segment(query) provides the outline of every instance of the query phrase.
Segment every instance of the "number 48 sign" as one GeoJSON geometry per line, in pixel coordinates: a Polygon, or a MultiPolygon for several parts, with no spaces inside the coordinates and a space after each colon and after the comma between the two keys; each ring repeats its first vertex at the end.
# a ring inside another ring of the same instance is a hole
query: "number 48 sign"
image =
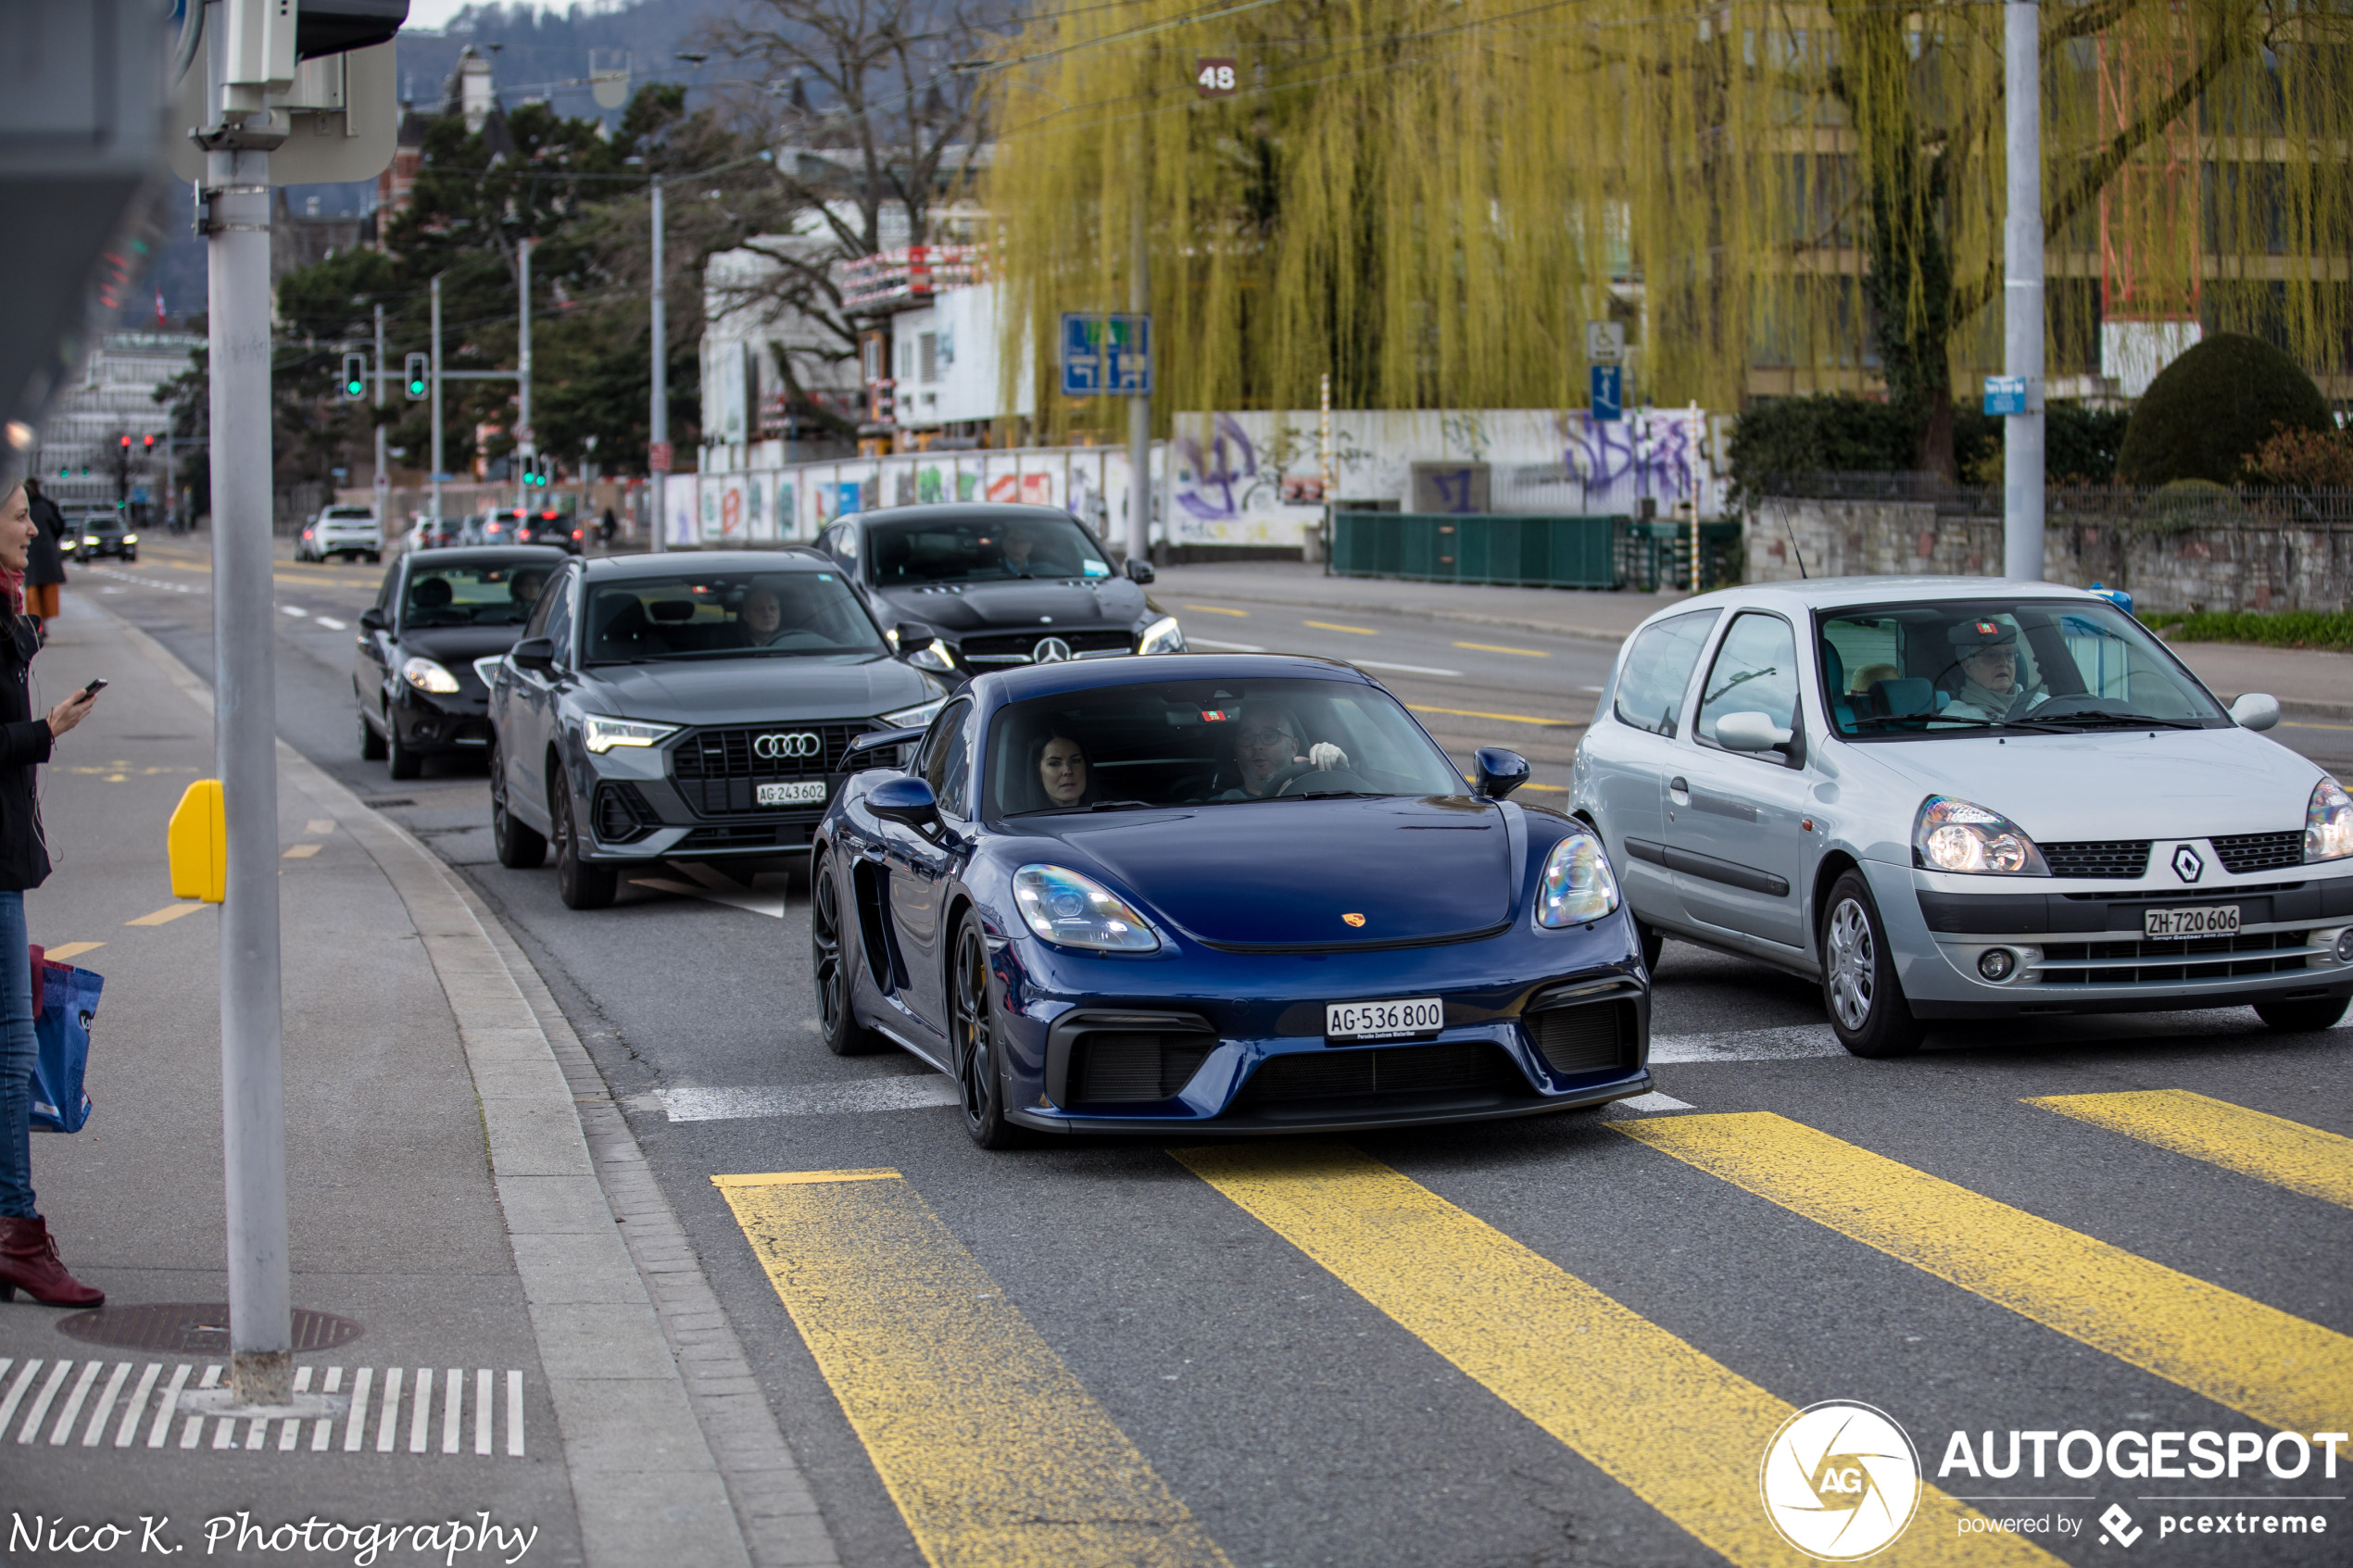
{"type": "Polygon", "coordinates": [[[1197,60],[1196,82],[1199,94],[1203,97],[1230,96],[1238,91],[1236,61],[1229,57],[1202,57],[1197,60]]]}

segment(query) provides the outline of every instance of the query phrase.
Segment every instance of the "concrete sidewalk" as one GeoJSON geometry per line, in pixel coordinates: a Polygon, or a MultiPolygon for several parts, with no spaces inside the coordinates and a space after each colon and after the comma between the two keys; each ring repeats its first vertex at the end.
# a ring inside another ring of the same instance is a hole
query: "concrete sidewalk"
{"type": "Polygon", "coordinates": [[[495,1524],[509,1544],[478,1559],[599,1565],[831,1563],[832,1543],[736,1345],[597,1073],[522,953],[455,874],[422,846],[285,746],[280,752],[287,1165],[299,1375],[347,1405],[333,1423],[203,1422],[176,1409],[175,1394],[225,1375],[217,909],[170,899],[163,825],[188,780],[213,774],[209,691],[149,638],[72,595],[38,664],[36,703],[100,674],[113,684],[43,774],[43,809],[57,870],[27,901],[33,941],[107,979],[93,1035],[90,1124],[75,1136],[35,1137],[33,1179],[69,1265],[109,1295],[98,1315],[0,1304],[0,1470],[15,1514],[84,1524],[170,1516],[157,1538],[224,1561],[351,1562],[353,1553],[210,1536],[205,1521],[242,1515],[253,1525],[495,1524]]]}
{"type": "MultiPolygon", "coordinates": [[[[1648,616],[1689,596],[1493,586],[1326,576],[1319,566],[1274,560],[1161,567],[1151,595],[1183,620],[1185,598],[1394,615],[1618,643],[1648,616]]],[[[2255,690],[2272,694],[2290,716],[2353,721],[2353,655],[2239,645],[2180,643],[2169,645],[2212,689],[2226,698],[2255,690]]]]}

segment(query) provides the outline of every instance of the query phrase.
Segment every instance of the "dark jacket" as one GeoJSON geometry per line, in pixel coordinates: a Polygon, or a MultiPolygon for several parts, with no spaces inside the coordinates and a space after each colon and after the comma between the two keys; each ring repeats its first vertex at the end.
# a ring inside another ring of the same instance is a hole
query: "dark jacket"
{"type": "Polygon", "coordinates": [[[58,505],[45,495],[31,499],[30,508],[36,529],[28,551],[28,564],[24,580],[28,586],[64,583],[67,580],[61,546],[67,535],[67,522],[58,505]]]}
{"type": "Polygon", "coordinates": [[[40,886],[51,869],[39,823],[34,766],[50,759],[54,740],[44,717],[33,717],[29,688],[29,662],[40,645],[29,621],[13,618],[14,625],[0,630],[0,891],[21,891],[40,886]]]}

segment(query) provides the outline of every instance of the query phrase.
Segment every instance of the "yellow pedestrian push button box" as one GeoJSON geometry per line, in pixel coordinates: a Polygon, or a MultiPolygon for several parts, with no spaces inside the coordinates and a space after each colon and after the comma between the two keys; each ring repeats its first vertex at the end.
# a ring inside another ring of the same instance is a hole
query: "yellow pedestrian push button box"
{"type": "Polygon", "coordinates": [[[173,897],[219,903],[225,901],[226,880],[225,804],[220,780],[199,780],[190,784],[168,824],[168,849],[173,897]]]}

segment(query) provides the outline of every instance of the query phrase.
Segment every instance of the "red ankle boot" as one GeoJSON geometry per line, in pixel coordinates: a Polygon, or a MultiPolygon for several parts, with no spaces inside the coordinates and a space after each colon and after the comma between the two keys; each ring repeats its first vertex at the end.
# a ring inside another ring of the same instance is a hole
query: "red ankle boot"
{"type": "Polygon", "coordinates": [[[0,1217],[0,1301],[12,1300],[16,1290],[23,1289],[37,1304],[85,1308],[102,1305],[105,1292],[80,1284],[63,1267],[55,1243],[41,1217],[0,1217]]]}

